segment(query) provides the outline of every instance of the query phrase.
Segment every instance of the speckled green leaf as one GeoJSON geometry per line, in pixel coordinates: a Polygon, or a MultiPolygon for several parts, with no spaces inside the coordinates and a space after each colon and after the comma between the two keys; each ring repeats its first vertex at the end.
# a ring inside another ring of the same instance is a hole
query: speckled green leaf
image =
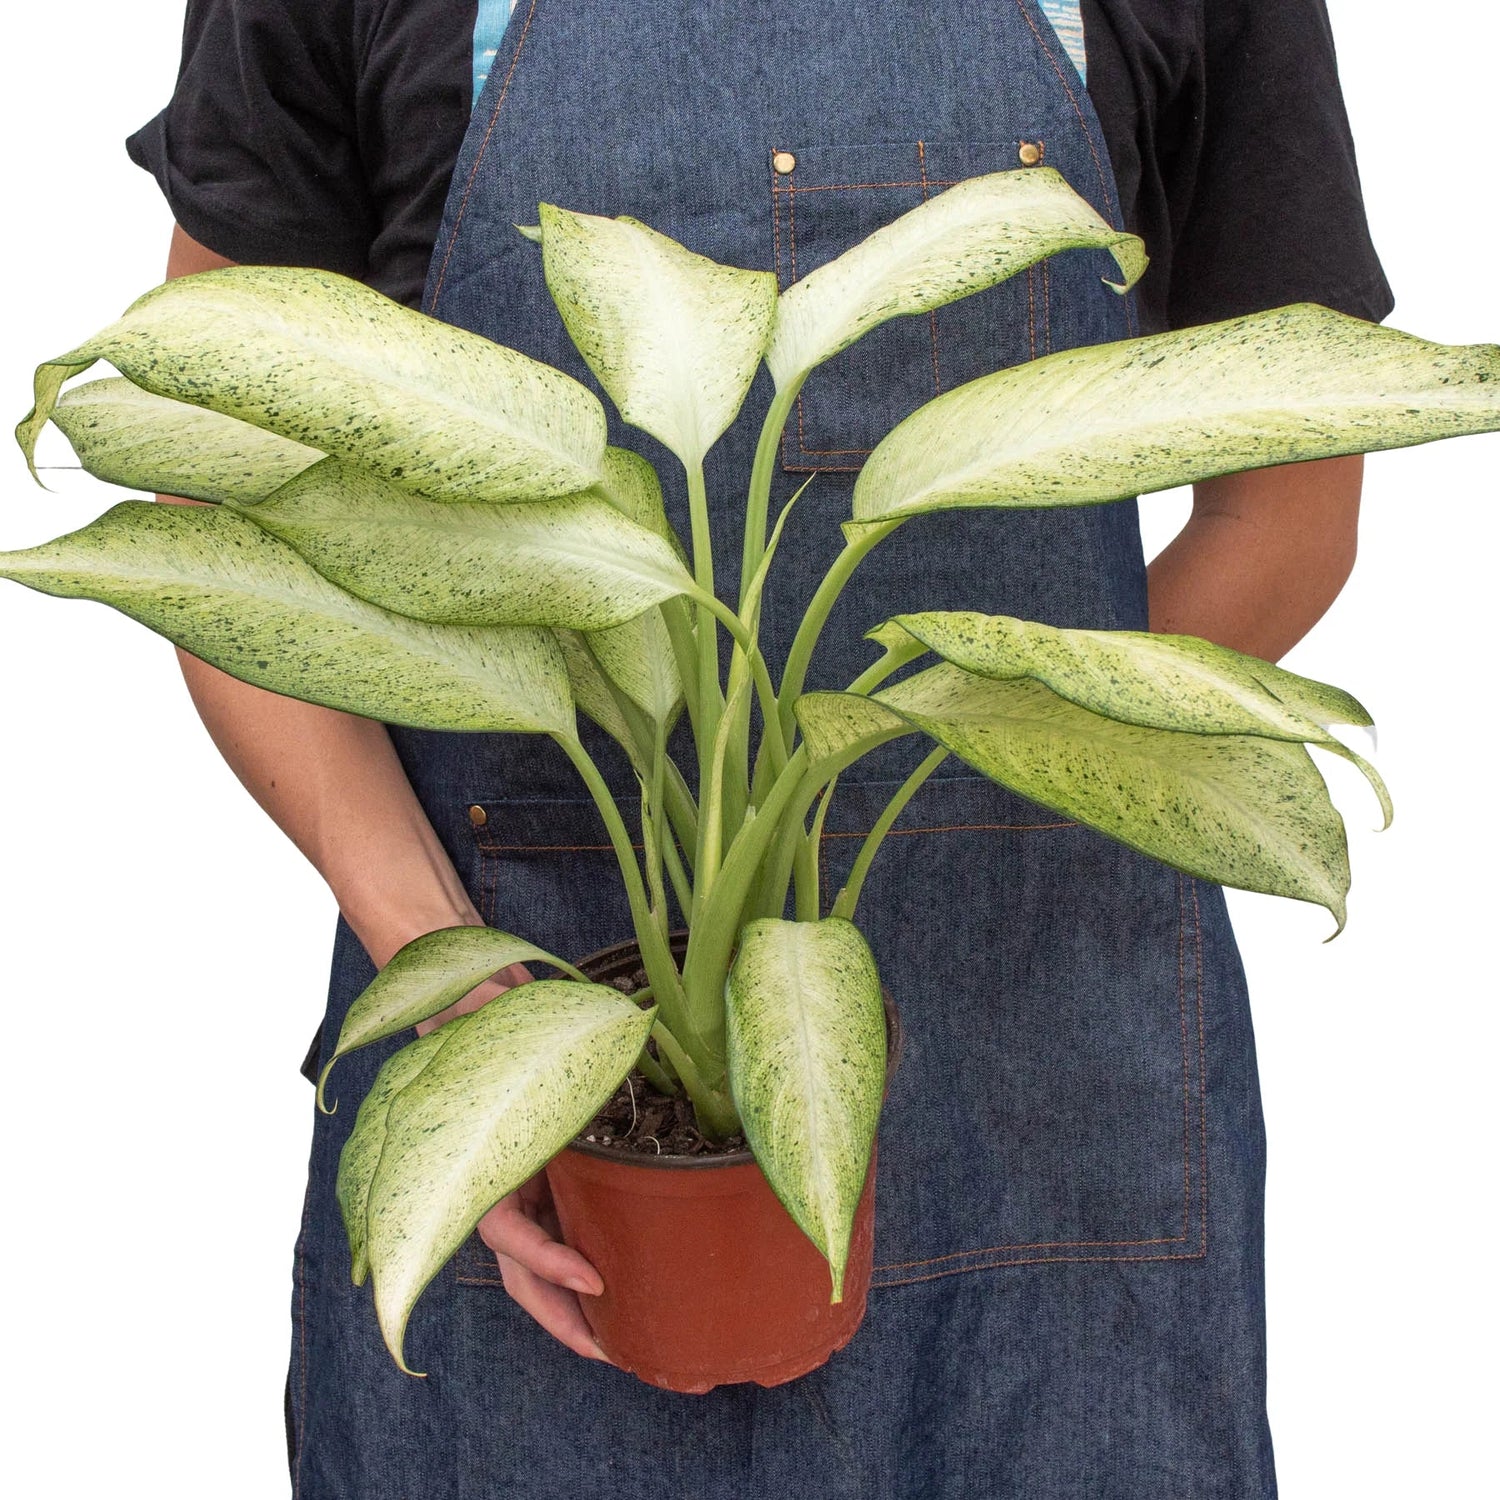
{"type": "Polygon", "coordinates": [[[323,457],[317,450],[216,412],[149,393],[121,377],[92,381],[62,393],[51,418],[67,437],[84,469],[99,479],[133,489],[203,500],[250,502],[260,499],[323,457]]]}
{"type": "Polygon", "coordinates": [[[932,400],[900,424],[877,446],[856,481],[853,510],[855,526],[926,511],[977,506],[1039,507],[1102,502],[1256,467],[1406,446],[1467,433],[1500,429],[1500,346],[1442,346],[1305,303],[1216,324],[1062,352],[970,382],[932,400]]]}
{"type": "Polygon", "coordinates": [[[1113,229],[1052,168],[1034,168],[974,177],[942,191],[789,287],[781,296],[767,363],[778,387],[782,390],[889,318],[930,311],[998,283],[1051,255],[1076,247],[1110,250],[1127,285],[1133,285],[1147,266],[1141,240],[1113,229]]]}
{"type": "Polygon", "coordinates": [[[578,382],[528,357],[404,307],[356,281],[323,271],[247,265],[172,280],[138,300],[117,323],[36,371],[35,407],[16,432],[29,458],[64,381],[102,358],[150,392],[213,409],[363,466],[409,489],[442,499],[544,499],[585,489],[601,478],[605,417],[597,398],[578,382]]]}
{"type": "Polygon", "coordinates": [[[666,514],[659,476],[648,460],[631,450],[611,446],[605,450],[604,475],[591,491],[606,500],[630,520],[666,540],[680,558],[686,559],[686,552],[666,514]]]}
{"type": "Polygon", "coordinates": [[[392,1099],[385,1122],[385,1142],[367,1197],[368,1256],[380,1325],[389,1350],[404,1371],[403,1338],[408,1316],[420,1293],[492,1205],[536,1173],[585,1126],[625,1076],[646,1041],[655,1013],[602,986],[543,980],[509,991],[455,1024],[460,1028],[425,1068],[392,1099]]]}
{"type": "Polygon", "coordinates": [[[555,634],[565,661],[570,687],[577,709],[612,737],[624,750],[638,776],[645,780],[649,779],[649,767],[609,686],[608,681],[588,645],[589,637],[577,632],[559,629],[555,634]]]}
{"type": "Polygon", "coordinates": [[[1315,902],[1329,908],[1342,928],[1349,875],[1343,823],[1303,745],[1251,735],[1203,735],[1121,724],[1070,703],[1038,682],[986,680],[944,662],[879,693],[878,700],[985,775],[1021,794],[1192,875],[1222,884],[1315,902]]]}
{"type": "Polygon", "coordinates": [[[687,465],[696,464],[732,422],[747,394],[769,337],[777,297],[774,273],[730,268],[698,255],[635,220],[574,213],[549,204],[540,205],[546,281],[575,345],[627,422],[655,436],[687,465]]]}
{"type": "Polygon", "coordinates": [[[1317,744],[1351,761],[1365,774],[1381,803],[1388,827],[1391,817],[1390,797],[1377,771],[1326,729],[1332,724],[1370,725],[1365,708],[1344,691],[1195,637],[1139,632],[1060,629],[1013,618],[964,612],[901,615],[889,622],[963,670],[998,680],[1034,679],[1071,702],[1121,723],[1203,734],[1247,734],[1317,744]]]}
{"type": "MultiPolygon", "coordinates": [[[[683,690],[669,636],[659,608],[651,610],[624,624],[588,634],[587,640],[601,671],[653,721],[671,725],[683,703],[683,690]]],[[[674,607],[668,602],[663,608],[674,607]]]]}
{"type": "Polygon", "coordinates": [[[342,1024],[335,1051],[322,1071],[317,1093],[321,1105],[326,1082],[336,1062],[352,1051],[408,1029],[448,1008],[496,972],[518,963],[546,963],[585,982],[585,976],[565,961],[519,938],[488,927],[468,925],[437,930],[414,939],[399,950],[351,1005],[342,1024]]]}
{"type": "Polygon", "coordinates": [[[391,1102],[397,1093],[424,1070],[444,1044],[458,1035],[457,1028],[469,1018],[462,1017],[401,1049],[384,1063],[357,1113],[355,1124],[340,1154],[336,1191],[351,1252],[351,1277],[355,1285],[363,1285],[368,1275],[367,1209],[369,1192],[386,1138],[386,1124],[391,1102]]]}
{"type": "Polygon", "coordinates": [[[594,631],[618,625],[695,585],[666,540],[631,521],[604,500],[588,494],[522,504],[433,501],[409,493],[357,467],[329,457],[244,512],[250,520],[288,543],[324,577],[368,601],[411,617],[442,624],[539,625],[594,631]]]}
{"type": "Polygon", "coordinates": [[[229,509],[126,501],[79,531],[27,551],[0,554],[0,575],[53,595],[101,600],[232,675],[273,691],[391,723],[438,729],[573,733],[574,723],[566,672],[556,640],[547,630],[513,627],[453,627],[429,625],[381,610],[326,581],[285,544],[229,509]]]}
{"type": "Polygon", "coordinates": [[[758,919],[744,929],[726,990],[728,1062],[733,1097],[758,1164],[788,1212],[831,1265],[833,1302],[840,1301],[854,1213],[862,1193],[881,1108],[886,1066],[886,1041],[880,983],[872,954],[858,929],[839,917],[816,922],[758,919]]]}
{"type": "Polygon", "coordinates": [[[815,692],[802,695],[797,702],[795,712],[812,760],[815,764],[846,760],[850,754],[863,754],[892,739],[911,732],[911,726],[897,714],[871,699],[847,693],[815,692]]]}

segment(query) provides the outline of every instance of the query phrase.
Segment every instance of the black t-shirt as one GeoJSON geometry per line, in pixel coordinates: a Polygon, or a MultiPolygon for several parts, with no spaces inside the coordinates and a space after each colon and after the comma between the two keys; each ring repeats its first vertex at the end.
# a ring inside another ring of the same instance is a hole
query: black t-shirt
{"type": "MultiPolygon", "coordinates": [[[[154,173],[180,224],[193,238],[232,261],[318,265],[364,279],[390,295],[416,306],[470,108],[476,0],[188,0],[182,69],[170,105],[127,142],[132,159],[154,173]]],[[[1187,326],[1306,299],[1378,321],[1393,303],[1368,233],[1324,0],[1083,0],[1088,82],[1115,170],[1126,226],[1143,237],[1153,263],[1140,287],[1147,329],[1187,326]]]]}

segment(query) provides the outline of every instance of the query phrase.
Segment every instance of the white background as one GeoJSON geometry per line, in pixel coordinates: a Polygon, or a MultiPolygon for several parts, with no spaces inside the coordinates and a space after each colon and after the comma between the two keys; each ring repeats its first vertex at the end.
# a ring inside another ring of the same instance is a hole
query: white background
{"type": "MultiPolygon", "coordinates": [[[[333,908],[325,889],[223,769],[191,711],[166,644],[102,607],[48,599],[7,585],[0,592],[3,975],[12,1050],[3,1097],[9,1209],[0,1318],[10,1379],[6,1476],[28,1494],[113,1494],[126,1474],[160,1497],[263,1497],[285,1492],[280,1400],[288,1333],[289,1272],[312,1099],[295,1069],[320,1010],[333,908]]],[[[1284,1496],[1293,1500],[1493,1494],[1495,1268],[1488,1238],[1494,1187],[1491,1081],[1496,1040],[1492,647],[1487,636],[1496,592],[1500,439],[1483,437],[1371,459],[1359,572],[1332,613],[1288,664],[1355,690],[1381,724],[1380,761],[1398,801],[1396,826],[1377,838],[1373,804],[1349,775],[1336,775],[1356,872],[1348,932],[1326,947],[1327,917],[1312,909],[1248,896],[1233,900],[1255,1001],[1270,1140],[1268,1263],[1273,1424],[1284,1496]]],[[[179,0],[75,0],[11,14],[3,64],[6,313],[0,407],[15,418],[27,409],[29,369],[106,323],[162,273],[169,218],[150,180],[127,163],[121,143],[171,92],[180,30],[179,0]]],[[[1399,301],[1393,325],[1455,343],[1500,339],[1493,70],[1500,34],[1495,8],[1468,0],[1422,10],[1369,0],[1332,0],[1333,15],[1374,235],[1399,301]]],[[[58,473],[55,495],[33,490],[16,453],[6,460],[0,547],[26,546],[87,522],[114,498],[87,479],[58,473]]],[[[1148,541],[1159,547],[1183,515],[1181,496],[1147,501],[1148,541]]]]}

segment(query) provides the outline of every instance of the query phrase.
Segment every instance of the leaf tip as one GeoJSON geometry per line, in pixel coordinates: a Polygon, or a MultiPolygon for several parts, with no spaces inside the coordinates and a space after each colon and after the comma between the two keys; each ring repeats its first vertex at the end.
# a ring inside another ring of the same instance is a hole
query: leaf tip
{"type": "Polygon", "coordinates": [[[336,1053],[321,1071],[317,1082],[316,1095],[316,1104],[319,1111],[326,1116],[335,1115],[338,1105],[336,1100],[331,1107],[326,1102],[326,1084],[332,1069],[338,1060],[340,1054],[336,1053]]]}
{"type": "Polygon", "coordinates": [[[543,241],[543,230],[541,224],[533,225],[512,224],[514,228],[524,237],[533,243],[540,245],[543,241]]]}

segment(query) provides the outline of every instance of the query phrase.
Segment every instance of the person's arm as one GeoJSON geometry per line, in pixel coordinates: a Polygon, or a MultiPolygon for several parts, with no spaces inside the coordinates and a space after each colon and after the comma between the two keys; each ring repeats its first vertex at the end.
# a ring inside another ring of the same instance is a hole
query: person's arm
{"type": "Polygon", "coordinates": [[[1335,599],[1354,566],[1363,458],[1356,456],[1280,466],[1220,477],[1196,484],[1190,521],[1147,570],[1151,630],[1199,636],[1273,662],[1306,635],[1335,599]]]}
{"type": "MultiPolygon", "coordinates": [[[[383,723],[282,696],[245,683],[179,649],[177,654],[190,695],[212,740],[243,785],[325,878],[346,920],[378,969],[411,939],[442,927],[483,923],[408,781],[383,723]]],[[[580,1354],[602,1360],[575,1295],[603,1290],[598,1274],[581,1255],[553,1239],[544,1184],[535,1181],[495,1206],[479,1225],[481,1236],[496,1254],[508,1293],[553,1335],[580,1354]]],[[[175,227],[169,253],[167,279],[232,265],[175,227]]],[[[417,1029],[425,1031],[462,1012],[472,1010],[530,976],[519,965],[487,980],[451,1009],[417,1029]]],[[[157,496],[163,502],[193,504],[178,497],[157,496]]]]}

